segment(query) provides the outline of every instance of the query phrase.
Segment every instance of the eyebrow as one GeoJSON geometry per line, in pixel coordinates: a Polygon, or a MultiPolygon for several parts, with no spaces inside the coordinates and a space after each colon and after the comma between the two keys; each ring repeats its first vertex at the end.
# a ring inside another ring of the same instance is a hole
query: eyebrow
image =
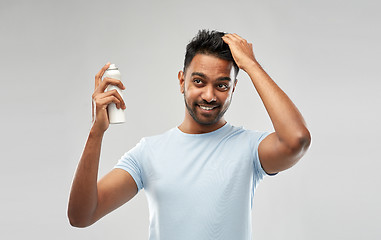
{"type": "Polygon", "coordinates": [[[206,75],[202,73],[198,72],[192,72],[191,76],[195,76],[196,75],[201,77],[206,78],[206,75]]]}
{"type": "MultiPolygon", "coordinates": [[[[195,75],[199,76],[203,78],[207,78],[206,75],[200,72],[192,72],[191,76],[195,76],[195,75]]],[[[216,79],[218,80],[216,81],[223,81],[228,80],[226,81],[231,81],[231,78],[229,77],[221,77],[216,79]]]]}

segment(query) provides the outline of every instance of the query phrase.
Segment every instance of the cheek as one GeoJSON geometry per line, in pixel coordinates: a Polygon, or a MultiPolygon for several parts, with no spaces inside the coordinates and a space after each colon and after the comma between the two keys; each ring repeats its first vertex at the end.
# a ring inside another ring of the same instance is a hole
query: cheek
{"type": "Polygon", "coordinates": [[[187,98],[191,98],[193,99],[198,97],[199,95],[200,97],[201,91],[197,88],[193,87],[189,87],[185,89],[185,92],[187,96],[187,98]]]}
{"type": "Polygon", "coordinates": [[[184,92],[184,96],[185,100],[189,103],[187,104],[192,104],[195,100],[196,99],[195,96],[194,92],[188,89],[185,89],[184,92]]]}
{"type": "Polygon", "coordinates": [[[225,92],[219,96],[221,97],[219,98],[221,102],[224,102],[224,104],[228,104],[230,101],[232,94],[232,92],[231,91],[225,92]]]}

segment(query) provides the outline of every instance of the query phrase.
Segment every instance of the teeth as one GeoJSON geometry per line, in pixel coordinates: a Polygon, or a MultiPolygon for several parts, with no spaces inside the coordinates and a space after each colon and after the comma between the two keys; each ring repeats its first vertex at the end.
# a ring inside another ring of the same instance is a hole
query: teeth
{"type": "Polygon", "coordinates": [[[202,108],[204,110],[212,110],[214,107],[201,106],[200,104],[200,108],[202,108]]]}

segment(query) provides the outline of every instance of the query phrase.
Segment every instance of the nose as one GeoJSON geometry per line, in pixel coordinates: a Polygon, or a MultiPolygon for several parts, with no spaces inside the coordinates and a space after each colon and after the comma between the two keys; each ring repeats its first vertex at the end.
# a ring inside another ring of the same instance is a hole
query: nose
{"type": "Polygon", "coordinates": [[[209,103],[217,101],[216,100],[215,90],[212,86],[208,86],[203,89],[204,90],[201,97],[202,97],[202,99],[209,103]]]}

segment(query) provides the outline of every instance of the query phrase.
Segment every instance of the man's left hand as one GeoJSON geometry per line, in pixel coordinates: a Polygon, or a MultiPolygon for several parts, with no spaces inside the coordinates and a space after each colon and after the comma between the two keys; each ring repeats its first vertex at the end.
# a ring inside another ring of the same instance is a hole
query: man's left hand
{"type": "Polygon", "coordinates": [[[227,34],[222,37],[223,41],[228,44],[234,59],[239,68],[245,71],[253,64],[257,64],[257,62],[254,55],[252,44],[247,42],[248,41],[244,39],[238,35],[234,33],[232,34],[227,34]]]}

